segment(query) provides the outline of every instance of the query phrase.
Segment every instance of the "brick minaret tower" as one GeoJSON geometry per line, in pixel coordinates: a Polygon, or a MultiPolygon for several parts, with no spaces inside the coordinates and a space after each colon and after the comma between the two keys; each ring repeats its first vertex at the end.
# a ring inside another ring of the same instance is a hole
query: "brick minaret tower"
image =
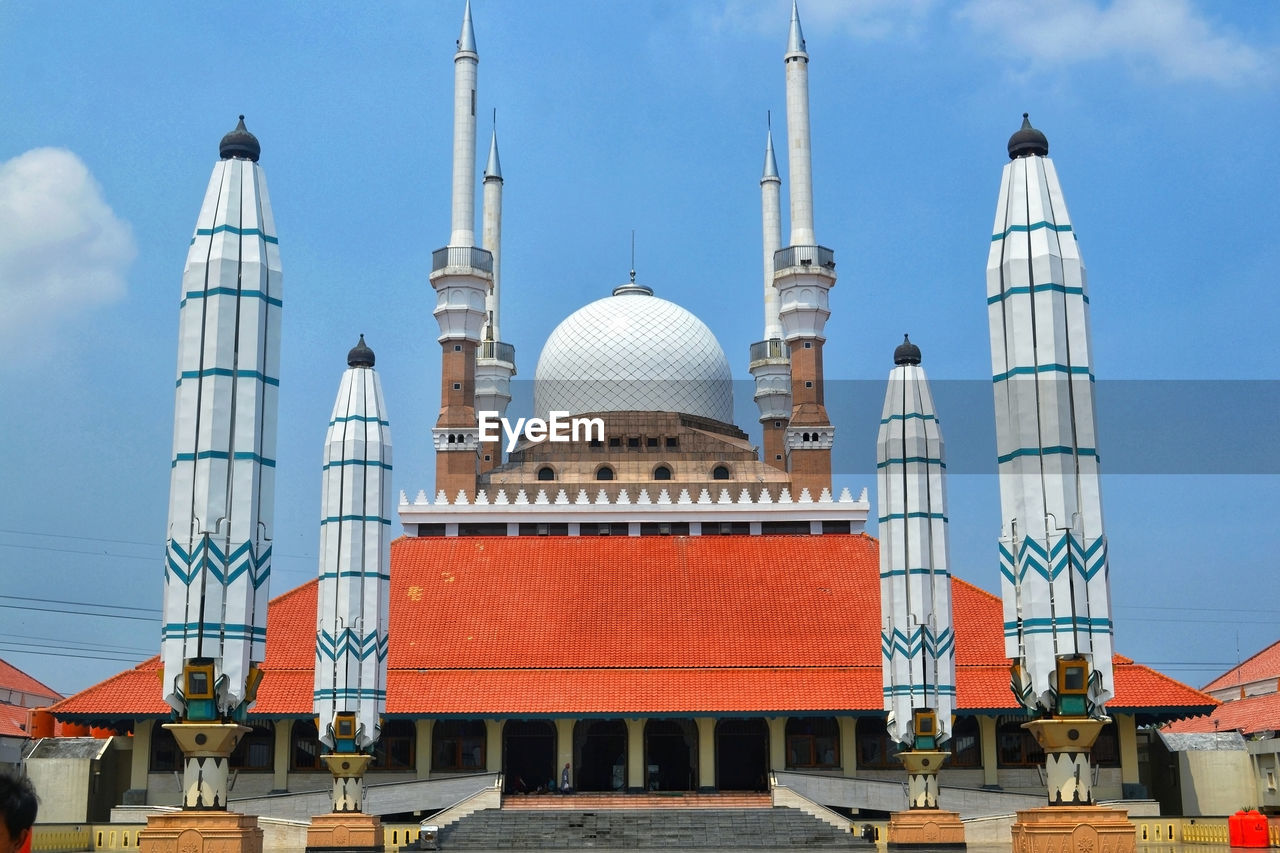
{"type": "Polygon", "coordinates": [[[473,492],[476,485],[479,441],[476,411],[474,405],[477,350],[486,318],[486,298],[492,288],[493,266],[491,253],[475,246],[474,213],[476,150],[476,86],[478,59],[468,1],[455,54],[455,78],[451,236],[448,246],[433,252],[430,282],[438,297],[434,314],[441,331],[442,406],[433,433],[436,455],[436,489],[454,498],[459,491],[473,492]]]}
{"type": "Polygon", "coordinates": [[[764,340],[750,345],[750,370],[755,382],[754,398],[759,408],[763,437],[762,462],[786,471],[785,431],[792,412],[791,366],[778,315],[778,294],[774,287],[774,258],[781,245],[780,180],[770,128],[767,136],[765,159],[761,185],[762,232],[764,271],[764,340]]]}
{"type": "Polygon", "coordinates": [[[791,473],[793,492],[807,488],[814,498],[831,485],[831,450],[835,433],[824,405],[822,348],[825,341],[823,331],[829,314],[828,293],[836,281],[833,251],[817,244],[813,223],[812,182],[807,72],[808,59],[797,10],[794,1],[788,44],[785,56],[790,215],[790,245],[774,254],[773,284],[777,291],[782,335],[790,351],[792,407],[791,419],[785,430],[787,469],[791,473]]]}

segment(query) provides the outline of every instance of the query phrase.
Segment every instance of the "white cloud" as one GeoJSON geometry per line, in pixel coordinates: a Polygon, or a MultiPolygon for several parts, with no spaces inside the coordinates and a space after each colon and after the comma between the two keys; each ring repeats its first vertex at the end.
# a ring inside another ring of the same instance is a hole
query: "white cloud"
{"type": "Polygon", "coordinates": [[[60,325],[59,321],[122,298],[126,290],[126,271],[137,253],[129,225],[117,217],[102,197],[101,188],[79,157],[64,149],[39,147],[0,164],[0,307],[0,348],[37,345],[60,325]]]}
{"type": "Polygon", "coordinates": [[[1186,0],[1116,0],[1102,7],[1091,0],[1059,0],[1052,4],[1036,4],[1033,10],[1022,0],[970,0],[959,13],[981,36],[993,38],[1001,49],[1036,66],[1059,66],[1081,62],[1118,59],[1175,80],[1203,80],[1226,85],[1243,85],[1272,76],[1272,58],[1206,19],[1186,0]]]}

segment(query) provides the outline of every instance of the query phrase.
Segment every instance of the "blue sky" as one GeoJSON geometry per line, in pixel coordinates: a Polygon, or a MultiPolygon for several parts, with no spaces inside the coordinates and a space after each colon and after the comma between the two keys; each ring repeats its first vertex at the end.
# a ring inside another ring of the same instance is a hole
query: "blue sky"
{"type": "MultiPolygon", "coordinates": [[[[219,140],[242,112],[261,141],[285,272],[275,594],[316,574],[322,440],[347,350],[362,332],[377,353],[395,438],[395,486],[411,495],[433,483],[430,429],[438,406],[439,354],[428,277],[430,251],[448,242],[452,59],[461,3],[4,4],[0,16],[0,300],[0,655],[62,692],[79,689],[157,651],[181,268],[219,140]]],[[[1274,448],[1280,352],[1273,339],[1280,310],[1276,139],[1280,137],[1280,5],[1178,0],[1063,0],[1057,3],[806,0],[801,7],[810,61],[816,233],[839,263],[825,357],[840,444],[862,459],[874,448],[881,383],[904,330],[920,345],[933,383],[978,388],[991,377],[983,275],[1006,140],[1026,110],[1048,136],[1089,273],[1104,482],[1118,650],[1196,685],[1278,638],[1274,603],[1280,475],[1274,448]],[[1108,467],[1107,447],[1172,448],[1145,467],[1128,458],[1108,467]]],[[[482,149],[496,108],[504,176],[503,337],[516,345],[520,379],[530,379],[542,341],[566,314],[626,279],[634,228],[638,278],[707,321],[743,380],[749,343],[761,337],[759,195],[766,111],[781,115],[788,2],[475,2],[482,149]]],[[[952,561],[960,578],[997,590],[998,487],[982,463],[952,468],[952,561]]],[[[953,411],[935,387],[951,453],[983,460],[992,411],[989,394],[959,394],[953,411]]],[[[837,484],[874,489],[874,474],[851,462],[837,484]]],[[[749,384],[737,386],[738,421],[755,431],[749,384]]]]}

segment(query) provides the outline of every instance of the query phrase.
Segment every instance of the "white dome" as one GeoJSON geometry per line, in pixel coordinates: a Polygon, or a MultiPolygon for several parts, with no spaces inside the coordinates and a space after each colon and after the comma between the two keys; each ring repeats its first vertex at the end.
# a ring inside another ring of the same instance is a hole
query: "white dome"
{"type": "Polygon", "coordinates": [[[651,291],[633,284],[617,288],[613,295],[588,304],[565,319],[552,332],[542,350],[535,373],[534,410],[544,419],[550,411],[566,411],[572,414],[614,411],[668,411],[700,416],[727,423],[734,422],[730,366],[720,345],[708,327],[683,307],[651,295],[651,291]]]}

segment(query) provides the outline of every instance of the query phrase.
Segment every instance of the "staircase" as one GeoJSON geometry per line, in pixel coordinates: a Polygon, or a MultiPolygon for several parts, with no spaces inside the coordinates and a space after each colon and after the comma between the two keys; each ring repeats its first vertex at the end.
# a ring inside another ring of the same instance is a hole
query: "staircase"
{"type": "Polygon", "coordinates": [[[687,849],[760,848],[774,850],[803,847],[872,847],[845,832],[792,808],[772,808],[769,794],[661,795],[576,794],[565,796],[551,795],[507,796],[501,808],[481,811],[443,829],[440,840],[443,851],[468,850],[687,849]]]}

